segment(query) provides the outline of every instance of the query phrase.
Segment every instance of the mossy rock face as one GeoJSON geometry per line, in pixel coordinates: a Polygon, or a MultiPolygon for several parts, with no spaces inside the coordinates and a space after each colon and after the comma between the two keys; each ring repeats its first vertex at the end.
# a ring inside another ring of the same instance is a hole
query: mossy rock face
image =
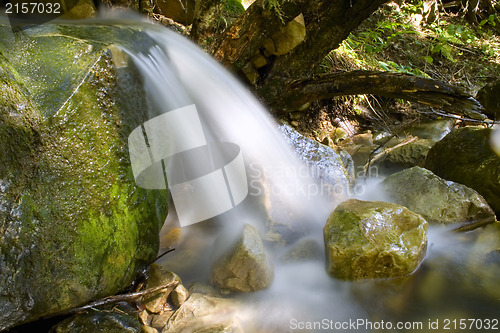
{"type": "Polygon", "coordinates": [[[473,127],[465,127],[453,131],[432,147],[427,156],[425,167],[437,175],[447,180],[451,180],[465,185],[474,189],[480,193],[498,215],[500,214],[500,157],[493,150],[490,143],[490,139],[492,134],[492,130],[488,129],[473,127]]]}
{"type": "Polygon", "coordinates": [[[495,214],[484,198],[474,190],[464,185],[451,181],[447,181],[435,175],[428,170],[418,167],[413,167],[387,177],[381,184],[382,187],[394,203],[402,205],[406,207],[412,211],[421,215],[430,223],[438,223],[442,224],[457,223],[465,223],[477,227],[485,223],[491,223],[495,221],[495,214]]]}
{"type": "Polygon", "coordinates": [[[334,277],[345,280],[355,280],[371,278],[388,278],[405,276],[413,272],[418,266],[425,254],[427,241],[427,222],[420,216],[410,211],[405,207],[390,203],[376,201],[372,202],[350,199],[340,204],[330,216],[323,230],[326,250],[327,270],[334,277]]]}
{"type": "Polygon", "coordinates": [[[0,28],[0,92],[0,246],[0,330],[87,303],[91,300],[113,294],[129,286],[139,270],[155,258],[158,248],[158,230],[167,213],[166,191],[149,191],[136,187],[127,152],[128,133],[147,119],[139,105],[146,104],[144,91],[132,68],[115,69],[109,51],[97,45],[59,36],[29,37],[21,34],[14,38],[8,35],[7,28],[0,28]],[[59,84],[59,91],[52,96],[50,83],[59,84]]]}

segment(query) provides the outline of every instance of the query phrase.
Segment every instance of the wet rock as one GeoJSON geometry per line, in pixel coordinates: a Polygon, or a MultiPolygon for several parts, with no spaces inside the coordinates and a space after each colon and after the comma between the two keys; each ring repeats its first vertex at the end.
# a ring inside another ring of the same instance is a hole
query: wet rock
{"type": "Polygon", "coordinates": [[[488,129],[473,127],[465,127],[453,131],[440,141],[435,144],[428,154],[426,161],[425,167],[437,175],[447,180],[451,180],[465,185],[474,189],[481,194],[498,215],[500,212],[500,158],[493,150],[490,144],[490,140],[492,133],[492,129],[488,129]]]}
{"type": "MultiPolygon", "coordinates": [[[[97,12],[96,8],[92,0],[79,0],[72,9],[68,11],[60,18],[67,19],[81,19],[93,17],[97,12]]],[[[68,1],[64,1],[67,9],[68,7],[68,1]]]]}
{"type": "Polygon", "coordinates": [[[342,152],[338,152],[334,149],[327,146],[323,145],[318,142],[305,137],[289,126],[284,124],[279,127],[286,139],[294,149],[299,158],[307,163],[311,167],[310,174],[317,176],[320,180],[321,191],[328,191],[328,193],[334,200],[341,201],[346,199],[350,190],[349,190],[355,179],[354,168],[354,164],[349,154],[342,152]]]}
{"type": "Polygon", "coordinates": [[[237,302],[230,299],[225,299],[218,297],[209,296],[198,293],[192,293],[188,300],[180,307],[168,321],[162,332],[192,332],[221,333],[225,332],[238,333],[244,332],[243,328],[237,317],[237,302]]]}
{"type": "Polygon", "coordinates": [[[495,221],[495,214],[484,198],[475,191],[461,184],[445,180],[435,175],[431,172],[423,168],[418,167],[414,167],[389,176],[380,184],[387,194],[392,202],[405,206],[412,211],[421,215],[430,223],[441,223],[445,224],[452,223],[467,222],[472,227],[477,227],[485,223],[490,223],[495,221]]]}
{"type": "Polygon", "coordinates": [[[172,302],[175,307],[179,307],[186,301],[189,296],[189,292],[188,291],[183,285],[179,285],[171,292],[170,297],[172,302]]]}
{"type": "Polygon", "coordinates": [[[290,52],[304,40],[306,36],[306,29],[303,15],[301,14],[291,21],[285,26],[275,33],[269,38],[264,41],[264,48],[272,54],[279,56],[290,52]]]}
{"type": "Polygon", "coordinates": [[[151,326],[155,328],[157,330],[161,332],[162,332],[168,321],[172,316],[174,313],[173,309],[169,311],[164,311],[158,314],[152,315],[151,326]]]}
{"type": "Polygon", "coordinates": [[[377,164],[386,167],[401,167],[406,168],[416,166],[424,166],[426,157],[428,152],[434,143],[434,142],[428,139],[416,139],[416,140],[392,148],[377,161],[377,164]]]}
{"type": "Polygon", "coordinates": [[[146,104],[145,93],[139,80],[132,69],[116,70],[107,51],[97,44],[50,34],[34,38],[23,34],[13,36],[10,27],[0,27],[0,91],[0,166],[0,263],[0,330],[87,303],[91,300],[114,294],[128,287],[139,271],[155,258],[158,250],[158,230],[166,215],[166,191],[149,191],[136,187],[126,150],[128,133],[147,119],[136,105],[146,104]]]}
{"type": "MultiPolygon", "coordinates": [[[[234,247],[222,255],[214,264],[211,271],[211,279],[212,283],[222,290],[242,292],[248,292],[260,290],[268,287],[271,283],[273,279],[273,268],[268,261],[262,241],[257,231],[254,227],[247,224],[244,228],[242,234],[234,247]]],[[[226,238],[220,241],[227,241],[226,238]]]]}
{"type": "Polygon", "coordinates": [[[496,222],[485,227],[474,231],[475,232],[473,245],[468,253],[467,262],[467,269],[469,273],[464,287],[472,294],[476,294],[481,293],[485,295],[496,302],[500,297],[500,222],[496,222]]]}
{"type": "Polygon", "coordinates": [[[158,333],[158,330],[157,329],[150,326],[143,326],[141,333],[158,333]]]}
{"type": "MultiPolygon", "coordinates": [[[[176,274],[164,268],[157,264],[152,264],[149,269],[147,273],[148,277],[146,289],[158,287],[171,283],[176,283],[180,284],[181,280],[176,274]]],[[[142,303],[147,310],[151,313],[159,313],[164,310],[168,297],[174,289],[180,285],[175,285],[165,290],[160,291],[143,297],[142,303]]]]}
{"type": "Polygon", "coordinates": [[[135,333],[139,333],[143,332],[143,326],[135,316],[126,314],[102,311],[76,315],[67,319],[53,327],[51,331],[55,333],[87,333],[91,332],[114,333],[120,333],[124,332],[135,333]]]}
{"type": "Polygon", "coordinates": [[[286,262],[309,261],[318,259],[322,257],[323,250],[321,245],[315,240],[310,238],[298,241],[297,243],[292,245],[290,249],[281,257],[281,261],[286,262]]]}
{"type": "Polygon", "coordinates": [[[330,216],[323,230],[327,257],[327,270],[334,277],[346,280],[354,280],[370,278],[385,278],[398,277],[410,274],[415,270],[425,255],[427,239],[426,235],[427,223],[422,217],[410,211],[405,207],[391,203],[362,201],[354,199],[350,199],[340,204],[330,216]]]}

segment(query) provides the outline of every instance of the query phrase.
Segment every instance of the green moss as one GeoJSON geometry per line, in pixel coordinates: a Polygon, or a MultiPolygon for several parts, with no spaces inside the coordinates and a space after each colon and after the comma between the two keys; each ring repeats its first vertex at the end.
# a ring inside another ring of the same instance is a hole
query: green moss
{"type": "Polygon", "coordinates": [[[331,215],[324,228],[324,236],[327,258],[327,269],[330,274],[340,279],[353,280],[368,278],[384,278],[404,276],[414,271],[425,254],[427,222],[417,215],[402,206],[384,202],[371,202],[352,199],[341,203],[331,215]]]}
{"type": "Polygon", "coordinates": [[[17,71],[22,55],[14,54],[0,58],[0,88],[7,93],[0,95],[0,151],[5,152],[0,155],[0,232],[0,259],[2,263],[0,293],[0,330],[12,325],[77,306],[94,299],[115,293],[129,286],[136,274],[155,258],[158,250],[158,231],[166,216],[167,208],[167,191],[148,191],[135,185],[126,148],[128,135],[146,117],[134,103],[146,104],[142,87],[128,83],[134,80],[133,73],[123,76],[127,83],[120,81],[107,52],[96,45],[61,37],[44,36],[35,38],[23,37],[20,49],[11,49],[9,53],[33,51],[49,70],[39,86],[31,85],[29,90],[15,79],[20,75],[26,84],[33,83],[44,70],[17,71]],[[62,91],[54,95],[54,100],[34,103],[33,99],[39,90],[41,95],[52,93],[48,90],[50,78],[65,62],[60,59],[52,59],[57,52],[66,53],[63,59],[69,59],[79,48],[89,49],[93,47],[94,56],[86,57],[86,69],[77,81],[57,87],[62,91]],[[54,37],[53,50],[43,53],[54,37]],[[61,104],[61,95],[67,99],[61,104]]]}
{"type": "Polygon", "coordinates": [[[241,0],[226,0],[224,4],[225,8],[225,9],[229,15],[234,16],[238,16],[244,13],[245,9],[241,2],[241,0]]]}

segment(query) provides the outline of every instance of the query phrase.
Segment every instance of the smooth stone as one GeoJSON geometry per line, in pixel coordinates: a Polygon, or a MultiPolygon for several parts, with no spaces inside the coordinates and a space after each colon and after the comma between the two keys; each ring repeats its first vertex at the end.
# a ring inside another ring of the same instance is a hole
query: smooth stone
{"type": "Polygon", "coordinates": [[[493,130],[489,128],[469,127],[463,127],[455,130],[451,132],[444,138],[435,144],[429,152],[426,159],[425,168],[431,171],[442,178],[460,183],[472,188],[481,194],[497,214],[500,214],[500,157],[494,151],[491,145],[491,139],[493,130]]]}
{"type": "Polygon", "coordinates": [[[426,252],[427,238],[426,234],[428,223],[420,216],[410,211],[405,207],[391,203],[376,201],[364,201],[351,199],[341,203],[330,216],[323,230],[325,244],[327,267],[328,273],[337,278],[345,280],[351,280],[400,277],[410,274],[418,267],[426,252]]]}
{"type": "MultiPolygon", "coordinates": [[[[255,291],[267,288],[272,283],[274,274],[273,270],[273,266],[269,263],[264,246],[257,230],[253,226],[246,224],[234,247],[232,247],[216,260],[211,269],[211,280],[214,285],[223,290],[242,292],[248,292],[255,291]]],[[[223,235],[219,241],[228,241],[223,235]]]]}
{"type": "Polygon", "coordinates": [[[447,181],[435,175],[430,171],[426,169],[418,167],[414,167],[394,174],[386,178],[380,185],[389,197],[391,202],[402,205],[414,212],[421,215],[430,223],[440,223],[444,224],[457,223],[466,223],[471,225],[471,227],[478,227],[485,223],[490,223],[495,221],[495,214],[484,198],[474,190],[464,185],[450,181],[447,181]]]}

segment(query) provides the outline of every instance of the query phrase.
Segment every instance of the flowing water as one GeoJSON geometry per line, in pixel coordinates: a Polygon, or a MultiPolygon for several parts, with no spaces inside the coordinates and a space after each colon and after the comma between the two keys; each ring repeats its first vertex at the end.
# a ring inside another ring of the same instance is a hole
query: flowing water
{"type": "MultiPolygon", "coordinates": [[[[133,23],[148,42],[111,41],[128,54],[141,73],[151,105],[147,107],[150,121],[137,129],[136,136],[131,136],[129,147],[139,186],[150,188],[170,187],[176,209],[171,209],[166,228],[182,227],[182,236],[175,252],[159,262],[180,274],[184,283],[208,282],[210,264],[215,256],[233,243],[232,236],[246,223],[252,224],[263,234],[267,233],[269,215],[288,232],[285,236],[287,245],[264,238],[275,267],[274,281],[269,289],[237,297],[244,301],[238,313],[242,323],[258,320],[256,331],[285,332],[306,329],[345,332],[382,331],[401,321],[407,329],[398,330],[393,326],[390,332],[433,331],[430,324],[439,319],[441,330],[447,319],[453,332],[453,319],[498,318],[498,296],[489,295],[487,283],[498,280],[482,280],[470,270],[479,268],[471,263],[471,254],[478,238],[487,241],[474,233],[463,235],[439,227],[429,228],[429,245],[426,258],[416,274],[410,277],[389,281],[381,280],[354,282],[344,282],[331,278],[325,271],[322,230],[328,216],[338,203],[332,197],[312,191],[319,183],[305,164],[296,157],[278,129],[275,122],[252,94],[219,64],[186,39],[168,30],[143,23],[133,23]],[[281,259],[291,244],[306,239],[320,247],[320,253],[308,261],[290,262],[281,259]],[[191,266],[185,262],[192,259],[191,266]],[[168,128],[168,134],[161,129],[168,128]]],[[[90,31],[117,25],[130,25],[129,21],[109,19],[94,22],[79,33],[79,38],[100,39],[90,31]]],[[[366,198],[382,200],[384,193],[376,193],[366,184],[366,198]]]]}
{"type": "MultiPolygon", "coordinates": [[[[244,157],[249,186],[248,197],[231,211],[190,227],[184,227],[182,241],[178,249],[180,253],[191,245],[198,254],[196,264],[180,274],[193,281],[208,281],[209,264],[219,249],[233,243],[231,238],[216,238],[218,234],[230,235],[229,229],[238,229],[242,223],[251,223],[265,233],[266,222],[258,207],[263,200],[278,210],[277,217],[283,224],[293,224],[300,232],[290,238],[298,242],[303,237],[323,246],[322,229],[329,214],[338,202],[327,196],[313,195],[309,190],[318,184],[310,174],[299,170],[310,170],[293,155],[267,112],[244,87],[219,65],[186,40],[168,31],[147,31],[159,46],[132,57],[144,76],[150,97],[166,112],[193,103],[198,109],[205,136],[209,142],[232,142],[239,146],[244,157]],[[254,202],[252,186],[255,182],[264,184],[265,192],[269,195],[254,202]]],[[[268,251],[273,258],[275,267],[274,281],[270,289],[252,294],[238,296],[245,301],[239,314],[242,320],[257,317],[260,324],[257,331],[286,331],[306,328],[361,332],[383,330],[394,331],[398,321],[405,325],[401,331],[429,331],[438,320],[442,329],[447,322],[453,331],[453,319],[495,318],[499,304],[493,297],[489,298],[483,286],[474,286],[473,278],[467,274],[473,241],[466,243],[461,237],[444,228],[435,227],[429,229],[429,248],[425,263],[415,276],[394,281],[368,281],[352,283],[338,281],[326,275],[323,253],[308,261],[289,263],[279,258],[288,249],[269,242],[268,251]]],[[[384,194],[375,192],[367,182],[365,197],[374,200],[383,200],[384,194]]],[[[162,262],[168,267],[174,267],[182,257],[173,255],[162,262]]],[[[199,160],[194,156],[187,164],[200,164],[199,160]]],[[[211,204],[215,204],[219,196],[215,195],[211,204]]],[[[182,131],[189,132],[188,123],[182,131]]]]}

